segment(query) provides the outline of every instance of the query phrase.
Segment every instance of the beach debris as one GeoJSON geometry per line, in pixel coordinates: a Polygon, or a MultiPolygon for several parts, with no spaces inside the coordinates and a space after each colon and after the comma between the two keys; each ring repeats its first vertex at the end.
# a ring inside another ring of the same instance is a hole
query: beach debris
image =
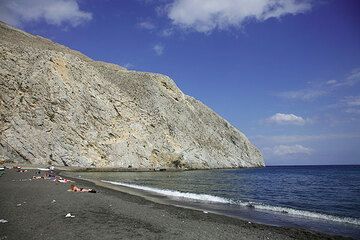
{"type": "Polygon", "coordinates": [[[65,218],[74,218],[75,216],[76,215],[71,215],[71,213],[69,213],[65,215],[65,218]]]}
{"type": "Polygon", "coordinates": [[[56,200],[52,200],[52,203],[56,203],[56,200]]]}
{"type": "Polygon", "coordinates": [[[20,203],[18,204],[17,205],[17,206],[21,206],[23,204],[20,203]]]}
{"type": "Polygon", "coordinates": [[[0,219],[0,223],[6,223],[9,222],[5,219],[0,219]]]}
{"type": "Polygon", "coordinates": [[[203,211],[203,213],[207,214],[209,212],[207,211],[203,211]]]}
{"type": "Polygon", "coordinates": [[[249,221],[248,224],[249,224],[253,223],[249,221]]]}

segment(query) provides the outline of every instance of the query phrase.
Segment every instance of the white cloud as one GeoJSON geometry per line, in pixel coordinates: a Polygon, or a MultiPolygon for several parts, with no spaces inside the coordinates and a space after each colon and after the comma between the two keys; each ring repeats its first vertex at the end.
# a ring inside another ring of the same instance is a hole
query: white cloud
{"type": "Polygon", "coordinates": [[[276,114],[266,119],[266,122],[270,123],[283,124],[304,125],[306,122],[306,120],[300,116],[295,116],[297,115],[292,114],[276,113],[276,114]]]}
{"type": "Polygon", "coordinates": [[[216,29],[222,30],[231,27],[241,27],[245,21],[249,20],[264,21],[270,18],[279,18],[285,15],[291,14],[293,15],[306,12],[311,9],[311,5],[308,0],[226,0],[205,0],[175,0],[173,3],[167,6],[167,16],[171,19],[173,24],[188,29],[193,29],[199,32],[210,32],[216,29]]]}
{"type": "Polygon", "coordinates": [[[0,20],[1,20],[11,25],[20,26],[27,22],[34,22],[42,20],[49,24],[56,25],[68,24],[74,27],[79,25],[92,19],[92,14],[88,12],[83,11],[79,9],[79,6],[76,0],[6,0],[2,0],[0,3],[0,20]]]}
{"type": "Polygon", "coordinates": [[[308,148],[298,144],[294,145],[279,145],[272,148],[271,150],[274,155],[279,156],[295,155],[300,154],[310,155],[312,153],[312,149],[308,148]]]}
{"type": "Polygon", "coordinates": [[[157,55],[159,56],[163,54],[164,50],[164,46],[161,44],[156,44],[153,48],[154,52],[155,50],[156,55],[157,55]]]}
{"type": "Polygon", "coordinates": [[[147,30],[152,30],[156,28],[155,24],[150,21],[141,21],[143,22],[139,22],[138,25],[139,27],[147,30]]]}

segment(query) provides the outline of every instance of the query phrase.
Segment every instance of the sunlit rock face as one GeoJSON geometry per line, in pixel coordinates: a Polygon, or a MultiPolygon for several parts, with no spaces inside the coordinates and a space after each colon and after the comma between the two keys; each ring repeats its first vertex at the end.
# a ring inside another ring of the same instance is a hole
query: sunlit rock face
{"type": "Polygon", "coordinates": [[[261,153],[243,134],[205,105],[193,98],[184,94],[169,77],[161,74],[131,71],[116,65],[92,60],[78,52],[65,47],[38,36],[34,36],[0,23],[0,159],[11,162],[92,167],[173,168],[197,168],[202,169],[219,168],[255,167],[264,165],[261,153]]]}

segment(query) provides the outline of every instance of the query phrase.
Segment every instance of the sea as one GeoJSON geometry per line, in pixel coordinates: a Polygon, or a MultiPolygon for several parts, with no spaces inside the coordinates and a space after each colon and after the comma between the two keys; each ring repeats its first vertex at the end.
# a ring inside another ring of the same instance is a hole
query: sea
{"type": "Polygon", "coordinates": [[[172,172],[88,172],[72,173],[74,177],[80,177],[86,179],[99,180],[108,185],[130,189],[145,197],[162,203],[201,210],[205,214],[210,212],[242,219],[247,221],[271,225],[301,228],[336,235],[348,236],[360,240],[360,165],[350,165],[342,166],[333,166],[270,166],[262,168],[250,168],[227,170],[203,170],[172,172]]]}

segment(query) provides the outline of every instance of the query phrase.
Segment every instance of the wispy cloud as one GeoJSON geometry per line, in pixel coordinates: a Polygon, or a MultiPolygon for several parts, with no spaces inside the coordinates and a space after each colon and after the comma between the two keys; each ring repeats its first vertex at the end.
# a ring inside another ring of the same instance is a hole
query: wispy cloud
{"type": "Polygon", "coordinates": [[[335,143],[352,143],[360,141],[360,133],[347,133],[331,133],[325,134],[303,135],[260,135],[249,137],[263,152],[266,159],[277,159],[279,158],[288,159],[292,158],[301,159],[313,154],[324,154],[328,153],[329,149],[328,148],[335,143]]]}
{"type": "Polygon", "coordinates": [[[199,32],[208,33],[216,29],[221,30],[227,29],[230,27],[241,27],[245,22],[249,20],[264,21],[270,18],[280,18],[286,15],[293,15],[306,12],[311,9],[310,1],[298,0],[258,0],[254,1],[244,0],[209,0],[205,1],[199,0],[176,0],[172,3],[166,6],[166,11],[167,15],[171,20],[173,24],[185,29],[192,29],[199,32]]]}
{"type": "Polygon", "coordinates": [[[335,80],[330,80],[326,82],[326,84],[331,85],[335,84],[339,81],[335,80]]]}
{"type": "Polygon", "coordinates": [[[350,107],[360,107],[360,96],[347,96],[349,97],[345,97],[342,101],[344,104],[350,107]]]}
{"type": "Polygon", "coordinates": [[[265,151],[276,156],[280,156],[297,155],[310,155],[313,151],[312,149],[299,144],[295,144],[297,145],[278,145],[274,147],[270,148],[265,148],[264,151],[265,151]]]}
{"type": "Polygon", "coordinates": [[[312,142],[328,140],[335,140],[356,139],[360,139],[360,134],[352,133],[336,133],[332,134],[328,134],[310,135],[272,135],[268,136],[262,135],[258,135],[250,138],[253,140],[258,143],[262,145],[277,144],[301,143],[305,143],[312,142]]]}
{"type": "Polygon", "coordinates": [[[360,68],[355,68],[357,69],[353,69],[349,75],[343,80],[341,81],[331,80],[327,82],[330,85],[335,88],[346,86],[353,86],[360,82],[360,68]]]}
{"type": "Polygon", "coordinates": [[[174,31],[172,28],[165,28],[167,29],[163,29],[160,33],[160,35],[164,37],[168,37],[172,35],[173,35],[174,31]]]}
{"type": "Polygon", "coordinates": [[[276,114],[266,119],[265,122],[269,123],[282,124],[303,125],[307,122],[306,121],[303,117],[294,115],[294,114],[276,113],[276,114]]]}
{"type": "Polygon", "coordinates": [[[34,0],[30,1],[26,0],[2,0],[0,3],[0,20],[1,20],[11,25],[17,26],[21,26],[27,22],[36,22],[42,20],[49,24],[61,26],[59,25],[66,24],[75,27],[79,25],[92,19],[92,13],[80,10],[79,6],[76,0],[34,0]]]}
{"type": "Polygon", "coordinates": [[[360,114],[360,108],[347,108],[345,111],[346,113],[353,114],[360,114]]]}
{"type": "Polygon", "coordinates": [[[328,95],[337,90],[344,87],[350,87],[360,83],[360,68],[356,68],[351,71],[344,79],[340,80],[336,80],[334,79],[319,83],[316,85],[310,86],[306,88],[298,90],[286,91],[275,94],[277,96],[287,99],[296,100],[309,101],[328,95]]]}
{"type": "Polygon", "coordinates": [[[344,112],[351,114],[359,114],[360,112],[360,96],[347,96],[345,97],[339,101],[340,102],[336,104],[333,106],[340,108],[344,110],[344,112]]]}
{"type": "Polygon", "coordinates": [[[155,24],[152,22],[148,20],[146,21],[142,21],[137,24],[138,26],[138,27],[148,30],[152,30],[156,28],[155,24]]]}
{"type": "Polygon", "coordinates": [[[155,51],[156,55],[160,56],[161,55],[164,53],[164,46],[161,44],[157,44],[153,46],[153,50],[155,51]]]}
{"type": "Polygon", "coordinates": [[[319,90],[307,89],[301,89],[303,90],[291,91],[287,91],[277,94],[277,96],[283,97],[283,98],[296,100],[297,99],[305,101],[309,101],[328,94],[328,91],[317,89],[319,90]]]}
{"type": "Polygon", "coordinates": [[[352,114],[356,114],[360,113],[360,95],[358,96],[346,96],[337,101],[336,103],[328,105],[328,108],[333,109],[338,109],[338,110],[343,112],[352,114]]]}

